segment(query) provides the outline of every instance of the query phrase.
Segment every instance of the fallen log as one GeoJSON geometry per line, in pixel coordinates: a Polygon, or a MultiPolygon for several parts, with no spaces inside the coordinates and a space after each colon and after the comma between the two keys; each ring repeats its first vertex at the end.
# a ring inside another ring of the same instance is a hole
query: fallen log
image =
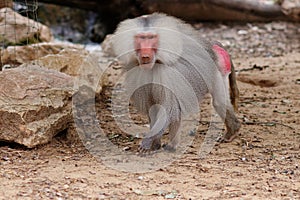
{"type": "Polygon", "coordinates": [[[186,20],[194,21],[199,20],[214,20],[247,21],[260,21],[281,20],[288,19],[281,10],[280,5],[276,4],[269,4],[263,3],[259,1],[247,0],[233,0],[229,1],[225,0],[187,0],[183,1],[165,0],[162,1],[158,0],[143,0],[145,1],[138,0],[141,4],[143,9],[150,13],[152,12],[159,11],[167,13],[175,16],[180,17],[186,20]]]}
{"type": "MultiPolygon", "coordinates": [[[[154,12],[164,12],[168,14],[188,20],[194,21],[197,20],[221,20],[244,21],[259,21],[282,20],[295,20],[295,18],[288,15],[283,10],[280,4],[280,2],[260,0],[181,0],[138,0],[134,1],[126,0],[118,1],[120,0],[103,0],[99,1],[95,0],[67,0],[63,1],[57,0],[39,0],[39,2],[54,4],[71,7],[79,8],[94,11],[104,17],[108,17],[112,21],[120,21],[126,18],[154,12]]],[[[24,2],[24,0],[19,0],[19,2],[24,2]]],[[[287,3],[288,0],[282,1],[287,3]]]]}

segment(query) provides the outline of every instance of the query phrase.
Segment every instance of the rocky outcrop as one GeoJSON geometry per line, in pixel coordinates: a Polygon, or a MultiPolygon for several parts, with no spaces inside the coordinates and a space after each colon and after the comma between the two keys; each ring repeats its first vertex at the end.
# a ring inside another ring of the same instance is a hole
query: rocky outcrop
{"type": "MultiPolygon", "coordinates": [[[[95,93],[100,93],[103,87],[112,83],[114,75],[113,69],[116,65],[111,65],[111,58],[105,57],[102,52],[97,52],[91,53],[81,48],[70,48],[51,45],[43,44],[44,51],[40,52],[37,50],[38,55],[30,58],[22,58],[22,51],[20,52],[19,63],[26,62],[17,68],[3,70],[0,74],[0,141],[16,142],[31,148],[37,145],[47,143],[57,134],[64,129],[72,130],[74,131],[68,131],[68,135],[72,135],[73,139],[78,138],[73,122],[72,102],[73,94],[80,93],[82,98],[76,100],[75,104],[85,104],[85,101],[95,98],[95,93]],[[50,54],[40,57],[40,56],[47,53],[47,48],[50,54]],[[30,61],[37,56],[36,60],[30,61]]],[[[24,46],[23,49],[29,48],[33,45],[28,46],[24,46]]]]}

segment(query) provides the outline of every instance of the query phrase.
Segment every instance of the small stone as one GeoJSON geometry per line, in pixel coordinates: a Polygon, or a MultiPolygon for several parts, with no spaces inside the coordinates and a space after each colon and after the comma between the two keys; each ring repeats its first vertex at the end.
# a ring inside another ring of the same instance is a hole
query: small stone
{"type": "Polygon", "coordinates": [[[254,26],[250,29],[253,31],[258,31],[260,29],[256,26],[254,26]]]}
{"type": "Polygon", "coordinates": [[[188,134],[190,136],[195,136],[196,134],[196,129],[192,129],[194,130],[190,130],[188,134]]]}
{"type": "Polygon", "coordinates": [[[123,151],[127,151],[131,149],[129,146],[127,146],[123,148],[123,151]]]}
{"type": "Polygon", "coordinates": [[[177,194],[176,192],[171,192],[173,193],[170,193],[166,195],[165,196],[166,199],[172,199],[176,198],[177,194]]]}
{"type": "Polygon", "coordinates": [[[287,99],[284,99],[280,101],[284,104],[290,104],[291,102],[291,101],[287,99]]]}
{"type": "Polygon", "coordinates": [[[1,160],[8,161],[11,159],[9,157],[5,156],[1,158],[3,159],[1,160]]]}
{"type": "Polygon", "coordinates": [[[56,195],[60,197],[63,195],[59,192],[57,192],[56,195]]]}
{"type": "Polygon", "coordinates": [[[239,35],[244,35],[248,34],[248,31],[244,30],[240,30],[236,33],[239,35]]]}
{"type": "Polygon", "coordinates": [[[68,189],[69,187],[70,186],[66,184],[62,187],[64,187],[64,189],[68,189]]]}

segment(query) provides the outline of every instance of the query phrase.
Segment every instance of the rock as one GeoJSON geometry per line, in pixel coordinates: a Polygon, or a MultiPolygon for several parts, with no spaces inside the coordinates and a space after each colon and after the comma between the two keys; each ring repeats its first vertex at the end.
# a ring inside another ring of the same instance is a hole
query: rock
{"type": "Polygon", "coordinates": [[[1,51],[2,55],[1,58],[2,64],[7,66],[14,65],[19,65],[28,63],[35,64],[45,67],[49,69],[53,69],[67,74],[73,76],[80,76],[84,74],[87,75],[87,74],[98,75],[103,72],[106,67],[110,65],[111,59],[107,57],[105,57],[101,51],[96,51],[91,53],[85,49],[83,45],[61,42],[52,42],[48,43],[43,43],[35,44],[24,46],[11,46],[1,51]],[[95,74],[95,70],[97,71],[95,74]]]}
{"type": "Polygon", "coordinates": [[[274,87],[279,85],[279,81],[278,80],[274,78],[270,78],[269,76],[258,75],[246,74],[240,74],[237,76],[237,80],[242,82],[258,86],[263,87],[274,87]]]}
{"type": "Polygon", "coordinates": [[[113,35],[112,34],[108,34],[110,35],[107,35],[103,42],[101,44],[102,50],[104,54],[104,57],[108,57],[111,61],[110,67],[106,70],[107,74],[108,86],[114,86],[117,82],[118,80],[121,76],[123,70],[124,64],[117,60],[115,56],[112,48],[112,44],[111,39],[113,35]]]}
{"type": "MultiPolygon", "coordinates": [[[[22,80],[26,80],[26,78],[31,76],[27,73],[32,73],[33,65],[41,67],[46,71],[51,71],[46,79],[50,82],[56,82],[56,77],[51,75],[55,70],[57,74],[65,73],[65,76],[73,80],[71,88],[74,94],[72,98],[79,93],[82,95],[76,100],[73,99],[73,105],[84,104],[90,100],[95,98],[95,93],[100,93],[103,87],[115,82],[110,79],[116,75],[116,64],[112,64],[112,59],[104,56],[102,52],[97,51],[92,53],[82,48],[82,46],[55,44],[57,43],[42,43],[29,46],[16,47],[15,57],[4,56],[6,64],[10,60],[16,59],[18,64],[24,63],[17,68],[3,71],[2,73],[13,72],[16,70],[24,71],[24,78],[21,72],[17,75],[15,83],[9,85],[23,85],[19,90],[31,91],[31,84],[35,85],[39,88],[39,84],[44,84],[43,81],[36,81],[42,83],[35,83],[36,79],[31,83],[26,85],[22,84],[22,80]]],[[[22,116],[25,114],[19,112],[26,112],[34,114],[40,112],[33,109],[39,110],[40,106],[47,114],[50,108],[46,107],[40,102],[33,108],[27,101],[13,102],[9,100],[6,105],[16,105],[21,107],[25,110],[29,109],[29,111],[18,110],[13,113],[13,118],[19,121],[7,120],[10,122],[2,124],[3,130],[0,128],[1,133],[4,133],[11,129],[15,134],[8,133],[9,137],[3,137],[7,134],[0,135],[0,140],[15,142],[22,144],[28,147],[32,147],[50,141],[53,136],[63,129],[68,129],[67,133],[67,137],[70,142],[78,143],[79,139],[75,124],[73,124],[73,111],[67,105],[68,113],[62,109],[55,111],[56,118],[49,122],[50,117],[41,117],[38,115],[29,122],[25,121],[22,125],[22,116]],[[17,128],[7,128],[10,127],[22,127],[21,131],[17,128]],[[31,135],[25,137],[24,134],[31,135]]],[[[52,93],[51,96],[45,95],[46,98],[52,98],[52,93]]],[[[121,71],[118,67],[117,72],[121,71]]],[[[7,80],[12,79],[8,76],[7,80]]],[[[41,93],[44,90],[42,86],[41,93]]],[[[22,92],[18,90],[17,94],[22,92]]],[[[59,95],[53,94],[54,97],[59,95]]],[[[4,115],[8,112],[5,110],[4,115]]],[[[49,102],[54,101],[50,99],[49,102]]],[[[0,105],[1,108],[1,100],[0,105]]]]}
{"type": "Polygon", "coordinates": [[[96,93],[100,93],[103,85],[108,85],[107,77],[104,73],[105,69],[109,66],[109,61],[100,54],[102,53],[91,53],[83,49],[63,49],[60,53],[47,55],[36,60],[31,63],[33,63],[49,69],[53,69],[58,71],[75,77],[75,87],[78,89],[80,86],[85,85],[91,87],[96,93]]]}
{"type": "Polygon", "coordinates": [[[50,42],[53,38],[50,29],[46,26],[40,23],[25,17],[14,11],[10,8],[7,7],[0,9],[0,31],[1,35],[0,39],[4,44],[9,45],[34,43],[43,42],[50,42]]]}
{"type": "Polygon", "coordinates": [[[112,48],[112,41],[111,43],[112,34],[110,34],[106,36],[104,40],[101,44],[102,49],[104,53],[108,56],[114,56],[114,54],[112,48]]]}
{"type": "Polygon", "coordinates": [[[240,30],[236,33],[239,35],[247,35],[248,33],[248,31],[246,30],[240,30]]]}
{"type": "MultiPolygon", "coordinates": [[[[73,108],[73,117],[78,117],[78,114],[75,114],[79,108],[84,107],[90,100],[94,101],[96,94],[101,92],[103,87],[108,86],[112,82],[111,78],[113,77],[112,72],[114,65],[111,65],[109,58],[103,56],[101,52],[95,52],[91,53],[83,49],[65,49],[57,54],[47,55],[37,60],[32,62],[32,64],[36,63],[44,68],[53,69],[66,74],[73,76],[75,80],[74,85],[74,91],[76,91],[72,98],[73,108]]],[[[80,127],[78,127],[73,123],[69,124],[66,136],[68,141],[73,144],[81,144],[81,139],[77,132],[80,127]]],[[[26,67],[26,64],[22,65],[26,67]]]]}
{"type": "Polygon", "coordinates": [[[49,142],[57,133],[67,128],[69,123],[72,122],[71,99],[73,92],[73,78],[67,75],[54,70],[45,69],[38,66],[28,66],[5,70],[0,72],[0,141],[16,142],[30,148],[49,142]]]}
{"type": "Polygon", "coordinates": [[[13,6],[13,0],[6,0],[4,1],[0,1],[0,8],[8,7],[12,8],[13,6]]]}
{"type": "Polygon", "coordinates": [[[300,21],[300,0],[283,0],[282,4],[281,5],[282,11],[287,15],[296,21],[300,21]]]}
{"type": "Polygon", "coordinates": [[[83,45],[77,45],[69,43],[55,42],[51,42],[49,43],[42,43],[34,44],[23,46],[10,46],[7,48],[1,51],[1,64],[10,66],[12,65],[14,66],[29,62],[35,60],[39,59],[41,57],[51,54],[56,54],[65,49],[84,49],[83,45]]]}

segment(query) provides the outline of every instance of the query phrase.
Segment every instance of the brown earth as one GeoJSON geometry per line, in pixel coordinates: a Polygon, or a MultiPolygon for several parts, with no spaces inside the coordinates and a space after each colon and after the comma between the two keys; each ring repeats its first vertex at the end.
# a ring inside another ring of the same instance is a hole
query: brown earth
{"type": "MultiPolygon", "coordinates": [[[[300,65],[300,33],[299,24],[278,22],[266,24],[228,25],[220,24],[216,25],[198,24],[199,31],[205,34],[208,38],[221,40],[233,55],[235,64],[239,74],[240,99],[238,117],[243,123],[239,136],[232,143],[221,143],[216,145],[211,153],[204,159],[199,159],[198,152],[207,130],[210,114],[210,102],[207,98],[202,105],[201,120],[193,142],[179,159],[161,169],[145,173],[130,173],[112,169],[91,155],[80,143],[68,140],[63,132],[50,143],[30,150],[14,144],[1,143],[0,150],[0,199],[300,199],[300,65]]],[[[100,111],[99,116],[110,139],[122,149],[135,152],[138,145],[139,139],[125,136],[115,127],[111,117],[107,117],[107,111],[100,111]]],[[[96,106],[99,110],[107,107],[107,98],[98,97],[96,106]]],[[[145,122],[144,118],[134,114],[135,120],[141,123],[145,122]]],[[[155,154],[148,157],[154,158],[155,154]]]]}

